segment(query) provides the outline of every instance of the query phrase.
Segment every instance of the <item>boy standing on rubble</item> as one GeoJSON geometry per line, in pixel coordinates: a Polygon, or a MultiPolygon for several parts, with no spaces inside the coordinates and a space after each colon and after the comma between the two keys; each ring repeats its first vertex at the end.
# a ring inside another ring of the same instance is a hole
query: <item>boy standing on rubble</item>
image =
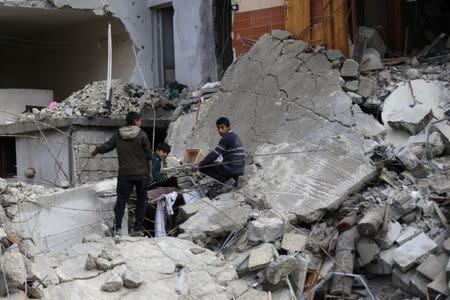
{"type": "Polygon", "coordinates": [[[206,156],[199,164],[199,171],[211,177],[224,184],[222,188],[217,193],[223,193],[228,188],[235,185],[238,177],[244,173],[246,155],[245,154],[243,146],[238,135],[231,130],[231,125],[229,119],[225,117],[219,117],[216,122],[217,131],[221,137],[221,139],[215,149],[206,156]],[[217,163],[216,160],[221,155],[223,159],[222,163],[217,163]]]}
{"type": "Polygon", "coordinates": [[[109,233],[112,236],[120,234],[122,220],[127,202],[134,187],[136,188],[137,199],[135,213],[135,221],[134,228],[130,231],[130,235],[135,236],[143,236],[143,224],[147,201],[146,190],[148,182],[152,180],[151,175],[152,165],[152,154],[151,145],[145,132],[141,130],[142,122],[141,115],[136,112],[129,112],[126,116],[127,125],[121,128],[105,143],[95,148],[91,155],[93,158],[99,153],[101,154],[109,152],[117,148],[119,168],[117,182],[117,199],[114,208],[115,217],[114,224],[109,233]]]}

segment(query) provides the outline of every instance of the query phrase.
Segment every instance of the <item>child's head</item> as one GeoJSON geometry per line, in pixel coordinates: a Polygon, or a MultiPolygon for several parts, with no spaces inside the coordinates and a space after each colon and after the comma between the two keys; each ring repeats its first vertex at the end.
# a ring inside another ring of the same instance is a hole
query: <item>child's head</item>
{"type": "Polygon", "coordinates": [[[166,143],[162,142],[158,144],[156,148],[156,152],[159,156],[161,160],[165,160],[169,153],[170,153],[171,149],[170,145],[169,145],[166,143]]]}
{"type": "Polygon", "coordinates": [[[142,121],[140,113],[132,111],[126,115],[126,121],[128,125],[134,125],[140,127],[142,126],[142,121]]]}
{"type": "Polygon", "coordinates": [[[217,119],[216,124],[217,129],[220,136],[224,136],[225,135],[230,131],[231,127],[229,119],[225,117],[221,117],[217,119]]]}

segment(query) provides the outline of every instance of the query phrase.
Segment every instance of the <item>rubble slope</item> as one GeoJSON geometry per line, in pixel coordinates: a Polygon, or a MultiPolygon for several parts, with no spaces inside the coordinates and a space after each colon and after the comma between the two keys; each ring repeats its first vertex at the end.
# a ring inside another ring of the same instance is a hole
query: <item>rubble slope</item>
{"type": "MultiPolygon", "coordinates": [[[[255,45],[248,53],[237,60],[227,71],[222,81],[223,90],[211,105],[207,113],[202,112],[202,118],[190,137],[188,146],[202,148],[205,152],[217,143],[219,137],[216,132],[215,121],[219,116],[228,116],[232,123],[232,127],[240,136],[247,153],[254,154],[258,169],[247,185],[247,191],[259,198],[263,198],[275,209],[284,214],[295,214],[300,221],[312,221],[318,218],[324,210],[337,208],[346,197],[360,188],[374,176],[375,170],[370,161],[363,153],[364,138],[356,129],[356,118],[353,111],[360,112],[358,107],[354,106],[351,100],[342,90],[343,80],[338,69],[333,69],[333,65],[324,54],[313,53],[307,43],[288,39],[281,40],[266,34],[255,45]],[[271,155],[275,153],[284,153],[279,155],[271,155]]],[[[376,127],[379,123],[374,118],[367,118],[366,126],[376,127]]]]}

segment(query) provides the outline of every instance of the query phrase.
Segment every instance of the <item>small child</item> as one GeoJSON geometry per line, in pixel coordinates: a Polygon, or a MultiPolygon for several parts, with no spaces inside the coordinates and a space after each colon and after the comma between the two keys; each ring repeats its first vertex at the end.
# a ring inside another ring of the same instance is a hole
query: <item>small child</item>
{"type": "Polygon", "coordinates": [[[161,173],[162,166],[171,150],[171,146],[163,142],[158,144],[156,148],[156,152],[152,156],[152,172],[153,182],[152,186],[159,187],[177,187],[177,182],[175,177],[168,177],[161,173]]]}

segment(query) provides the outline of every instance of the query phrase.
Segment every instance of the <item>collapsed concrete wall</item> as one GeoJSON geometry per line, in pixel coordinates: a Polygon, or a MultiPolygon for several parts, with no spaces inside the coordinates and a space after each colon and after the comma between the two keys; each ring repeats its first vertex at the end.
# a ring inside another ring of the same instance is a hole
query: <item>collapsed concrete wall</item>
{"type": "MultiPolygon", "coordinates": [[[[332,64],[324,54],[313,53],[306,42],[287,39],[288,33],[282,37],[278,34],[273,36],[267,35],[263,36],[250,51],[229,68],[223,79],[223,91],[207,112],[202,114],[202,119],[189,139],[189,146],[202,148],[206,151],[212,148],[219,138],[215,128],[215,119],[220,116],[228,116],[231,120],[233,129],[239,134],[247,152],[263,156],[254,156],[258,169],[248,183],[247,190],[256,197],[264,200],[275,209],[285,214],[293,214],[301,221],[311,221],[318,218],[325,210],[336,208],[349,194],[359,189],[374,176],[375,170],[370,161],[364,154],[364,136],[355,130],[355,126],[360,110],[342,90],[343,81],[338,70],[333,68],[332,64]],[[277,153],[289,154],[271,155],[277,153]]],[[[364,122],[369,128],[379,126],[376,120],[367,116],[364,122]]]]}

